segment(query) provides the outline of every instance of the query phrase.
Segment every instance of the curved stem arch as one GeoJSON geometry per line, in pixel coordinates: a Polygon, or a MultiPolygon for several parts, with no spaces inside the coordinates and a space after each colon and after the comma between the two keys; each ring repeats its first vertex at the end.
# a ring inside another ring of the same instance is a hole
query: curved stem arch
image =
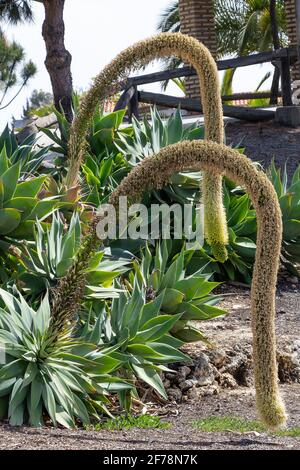
{"type": "Polygon", "coordinates": [[[284,406],[279,394],[276,355],[275,316],[275,295],[280,252],[281,248],[282,226],[281,212],[276,193],[270,181],[262,171],[258,171],[247,157],[240,155],[238,151],[210,141],[191,141],[169,146],[160,151],[159,154],[146,158],[141,164],[135,167],[121,183],[109,200],[117,209],[120,196],[127,196],[131,202],[138,202],[141,198],[144,191],[163,188],[168,182],[171,176],[175,173],[190,169],[216,173],[223,173],[229,178],[246,189],[256,210],[258,227],[257,238],[257,245],[251,293],[251,299],[254,367],[257,407],[263,421],[270,427],[276,427],[283,424],[286,418],[284,406]]]}
{"type": "MultiPolygon", "coordinates": [[[[118,90],[118,84],[126,79],[130,71],[137,70],[156,59],[175,55],[185,62],[191,64],[197,72],[200,84],[200,92],[205,122],[205,138],[219,143],[223,142],[224,132],[222,103],[218,73],[216,64],[208,49],[201,43],[194,38],[178,33],[163,33],[137,43],[123,51],[108,65],[96,77],[92,86],[83,99],[79,112],[72,125],[68,147],[69,169],[66,180],[67,187],[75,186],[77,181],[81,163],[84,159],[86,151],[86,135],[96,107],[106,98],[118,90]]],[[[214,172],[210,171],[204,174],[202,190],[205,208],[206,236],[215,256],[219,261],[224,262],[227,258],[227,252],[225,246],[228,242],[228,236],[226,218],[222,200],[222,181],[218,171],[214,172]]]]}

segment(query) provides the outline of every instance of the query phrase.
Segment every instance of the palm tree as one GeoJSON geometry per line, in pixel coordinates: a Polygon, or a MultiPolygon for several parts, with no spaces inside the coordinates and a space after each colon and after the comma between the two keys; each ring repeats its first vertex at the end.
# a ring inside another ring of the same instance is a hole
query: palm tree
{"type": "MultiPolygon", "coordinates": [[[[271,1],[269,0],[215,0],[215,22],[219,57],[227,55],[248,55],[254,52],[266,51],[280,47],[284,47],[287,43],[287,36],[285,32],[285,23],[284,0],[271,1]]],[[[171,4],[162,12],[157,28],[159,32],[174,31],[180,31],[180,27],[179,4],[178,0],[173,0],[171,4]]],[[[226,72],[226,79],[223,85],[227,87],[223,91],[227,94],[231,87],[234,70],[226,72]]],[[[169,68],[173,66],[179,66],[180,62],[171,58],[165,62],[165,68],[169,68]]],[[[278,79],[278,75],[275,71],[274,78],[278,79]]]]}
{"type": "Polygon", "coordinates": [[[65,0],[0,0],[0,19],[15,24],[25,21],[31,21],[33,17],[32,3],[35,1],[43,4],[45,12],[45,18],[42,29],[42,33],[46,47],[46,57],[45,64],[51,79],[55,107],[59,110],[63,109],[66,118],[71,121],[73,116],[72,107],[72,95],[71,54],[66,50],[64,42],[64,23],[63,16],[65,0]]]}

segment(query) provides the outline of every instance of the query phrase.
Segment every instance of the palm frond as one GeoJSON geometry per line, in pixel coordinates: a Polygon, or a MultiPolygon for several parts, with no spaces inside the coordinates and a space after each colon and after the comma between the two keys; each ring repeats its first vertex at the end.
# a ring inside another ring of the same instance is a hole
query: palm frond
{"type": "Polygon", "coordinates": [[[179,32],[180,30],[180,24],[179,5],[178,0],[175,0],[167,6],[161,14],[159,20],[157,27],[157,31],[160,32],[179,32]]]}

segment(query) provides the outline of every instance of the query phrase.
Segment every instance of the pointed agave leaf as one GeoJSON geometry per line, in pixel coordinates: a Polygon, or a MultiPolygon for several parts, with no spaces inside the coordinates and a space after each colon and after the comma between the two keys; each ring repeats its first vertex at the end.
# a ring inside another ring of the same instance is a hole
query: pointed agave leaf
{"type": "Polygon", "coordinates": [[[175,336],[179,339],[185,343],[202,341],[208,343],[208,341],[205,335],[195,328],[191,327],[186,327],[186,328],[176,331],[175,336]]]}
{"type": "Polygon", "coordinates": [[[197,277],[196,273],[189,277],[179,281],[174,285],[174,289],[176,289],[184,293],[186,302],[190,300],[205,296],[210,293],[210,292],[221,283],[215,282],[211,282],[207,281],[204,277],[197,277]]]}
{"type": "Polygon", "coordinates": [[[167,288],[167,287],[172,288],[175,282],[176,282],[182,278],[184,274],[184,253],[182,250],[177,258],[171,265],[164,276],[163,277],[160,288],[162,289],[167,288]]]}
{"type": "Polygon", "coordinates": [[[6,145],[4,144],[1,151],[0,152],[0,177],[8,169],[9,165],[9,161],[7,155],[6,149],[6,145]]]}
{"type": "Polygon", "coordinates": [[[46,180],[47,176],[41,176],[24,182],[18,183],[16,189],[14,196],[15,197],[26,197],[35,198],[41,190],[43,185],[46,180]]]}
{"type": "Polygon", "coordinates": [[[3,204],[4,209],[5,208],[11,208],[16,209],[20,212],[21,218],[21,220],[23,220],[32,212],[35,207],[37,203],[36,199],[35,198],[25,197],[14,197],[14,198],[7,201],[3,204]]]}
{"type": "Polygon", "coordinates": [[[14,376],[13,378],[6,380],[4,380],[0,381],[0,397],[6,396],[6,395],[10,394],[11,391],[17,379],[14,376]]]}
{"type": "Polygon", "coordinates": [[[180,351],[169,345],[157,342],[150,342],[149,345],[163,357],[162,363],[181,362],[191,362],[191,358],[180,351]]]}
{"type": "Polygon", "coordinates": [[[41,303],[39,308],[35,314],[33,312],[33,321],[36,329],[41,335],[44,334],[49,324],[51,312],[50,309],[49,297],[49,293],[47,290],[47,292],[41,303]]]}
{"type": "Polygon", "coordinates": [[[29,414],[29,424],[34,427],[41,427],[43,424],[43,411],[42,400],[40,399],[36,402],[34,407],[31,407],[32,402],[28,396],[27,402],[27,406],[29,414]]]}
{"type": "Polygon", "coordinates": [[[128,344],[126,351],[131,354],[135,356],[140,356],[138,357],[153,360],[157,359],[161,360],[163,359],[160,353],[159,353],[152,348],[147,344],[148,345],[142,344],[130,344],[129,346],[128,344]]]}
{"type": "Polygon", "coordinates": [[[90,421],[88,413],[86,407],[84,403],[77,395],[73,394],[72,400],[74,404],[73,405],[74,413],[78,416],[84,426],[90,424],[90,421]]]}
{"type": "Polygon", "coordinates": [[[140,327],[144,327],[144,324],[151,320],[152,319],[158,316],[161,309],[162,303],[164,299],[165,291],[162,291],[159,296],[152,301],[144,305],[142,310],[140,322],[140,327]]]}
{"type": "Polygon", "coordinates": [[[36,221],[36,219],[42,220],[49,216],[57,207],[59,203],[57,199],[53,199],[47,198],[49,199],[45,199],[38,201],[36,205],[31,212],[27,217],[26,220],[31,221],[36,221]]]}
{"type": "Polygon", "coordinates": [[[165,289],[165,294],[161,309],[166,313],[175,313],[177,310],[179,306],[183,301],[184,297],[184,294],[178,290],[170,288],[166,288],[168,289],[165,289]]]}
{"type": "Polygon", "coordinates": [[[4,208],[6,209],[0,209],[0,235],[7,235],[11,233],[19,226],[21,219],[21,212],[16,209],[8,208],[4,208]]]}
{"type": "Polygon", "coordinates": [[[27,387],[23,386],[23,380],[24,379],[20,378],[18,379],[17,379],[14,385],[10,396],[9,407],[8,413],[11,418],[14,413],[15,411],[22,403],[26,397],[27,393],[27,387]]]}
{"type": "Polygon", "coordinates": [[[22,388],[26,387],[31,383],[33,382],[35,378],[38,373],[38,367],[35,362],[30,362],[27,367],[27,368],[25,372],[23,381],[22,388]]]}
{"type": "Polygon", "coordinates": [[[140,342],[144,344],[149,341],[153,342],[158,340],[171,330],[177,321],[181,318],[182,314],[180,313],[176,315],[161,315],[151,319],[144,324],[142,329],[138,333],[133,340],[135,342],[140,342]]]}
{"type": "Polygon", "coordinates": [[[18,180],[20,176],[20,165],[21,164],[17,163],[15,164],[10,167],[4,172],[0,178],[3,184],[4,190],[4,194],[3,201],[5,202],[13,197],[15,193],[18,180]]]}
{"type": "Polygon", "coordinates": [[[10,416],[9,421],[10,425],[13,426],[22,426],[24,421],[24,414],[25,408],[24,403],[20,403],[14,410],[10,416]]]}
{"type": "Polygon", "coordinates": [[[182,121],[180,108],[179,107],[173,115],[172,115],[167,124],[168,144],[169,145],[174,144],[182,140],[183,125],[182,121]]]}
{"type": "Polygon", "coordinates": [[[167,396],[161,379],[159,375],[155,370],[155,369],[149,366],[144,366],[137,364],[132,364],[132,367],[136,374],[138,378],[139,378],[156,390],[161,396],[167,400],[167,396]]]}
{"type": "Polygon", "coordinates": [[[52,390],[50,386],[45,379],[44,382],[42,390],[42,396],[45,407],[54,425],[56,425],[56,403],[54,395],[52,390]]]}
{"type": "Polygon", "coordinates": [[[42,395],[43,384],[41,380],[39,375],[33,379],[33,380],[31,384],[30,393],[30,409],[31,411],[35,410],[38,406],[40,402],[42,395]]]}
{"type": "Polygon", "coordinates": [[[56,408],[56,414],[55,412],[56,421],[64,427],[68,429],[74,429],[75,427],[75,423],[71,416],[65,411],[64,412],[63,408],[57,405],[56,408]]]}

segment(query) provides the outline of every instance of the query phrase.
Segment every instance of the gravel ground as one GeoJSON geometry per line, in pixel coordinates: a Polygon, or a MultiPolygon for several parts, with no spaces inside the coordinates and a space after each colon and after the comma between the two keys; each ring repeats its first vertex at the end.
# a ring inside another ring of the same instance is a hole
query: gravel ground
{"type": "MultiPolygon", "coordinates": [[[[204,433],[192,428],[191,423],[193,419],[211,415],[233,414],[251,418],[255,418],[255,402],[253,390],[241,388],[237,391],[226,392],[214,397],[205,397],[201,403],[180,406],[178,416],[167,420],[173,424],[169,430],[156,430],[134,429],[126,431],[72,431],[57,429],[50,429],[12,428],[4,425],[0,426],[0,449],[20,449],[35,450],[50,449],[121,450],[135,450],[139,449],[150,450],[212,450],[223,449],[234,450],[241,449],[246,450],[266,449],[270,450],[285,449],[300,449],[300,438],[281,438],[270,436],[266,434],[251,433],[241,434],[232,432],[214,433],[204,433]]],[[[291,423],[300,425],[299,385],[287,385],[281,388],[287,402],[289,411],[293,416],[291,423]]]]}
{"type": "MultiPolygon", "coordinates": [[[[239,416],[250,419],[256,419],[255,398],[253,387],[239,387],[234,390],[223,390],[219,395],[203,397],[197,402],[188,402],[178,405],[169,405],[159,411],[165,415],[164,419],[171,423],[171,429],[153,430],[134,429],[126,431],[110,431],[104,430],[96,432],[78,430],[74,431],[45,428],[39,429],[25,428],[12,428],[4,424],[0,425],[0,449],[65,449],[130,450],[134,449],[157,450],[163,449],[192,450],[242,449],[246,450],[264,449],[269,450],[300,449],[300,438],[284,437],[276,437],[263,433],[253,433],[240,434],[235,432],[205,433],[194,429],[192,423],[195,418],[226,415],[239,416]]],[[[250,295],[249,289],[230,285],[222,288],[223,292],[230,295],[225,297],[223,304],[229,311],[229,316],[199,325],[217,346],[227,347],[251,340],[249,299],[250,295]]],[[[278,343],[281,344],[299,338],[300,316],[300,283],[292,284],[284,280],[279,285],[277,299],[277,325],[278,343]]],[[[281,384],[281,391],[286,403],[289,416],[289,427],[300,426],[300,384],[281,384]]],[[[203,343],[187,347],[194,356],[199,350],[203,350],[203,343]]]]}
{"type": "Polygon", "coordinates": [[[265,123],[250,123],[242,121],[229,121],[226,125],[226,137],[228,145],[240,145],[245,148],[245,155],[255,161],[261,162],[266,169],[274,157],[276,165],[283,168],[286,162],[289,176],[291,176],[300,162],[300,128],[295,129],[281,126],[273,122],[265,123]]]}

